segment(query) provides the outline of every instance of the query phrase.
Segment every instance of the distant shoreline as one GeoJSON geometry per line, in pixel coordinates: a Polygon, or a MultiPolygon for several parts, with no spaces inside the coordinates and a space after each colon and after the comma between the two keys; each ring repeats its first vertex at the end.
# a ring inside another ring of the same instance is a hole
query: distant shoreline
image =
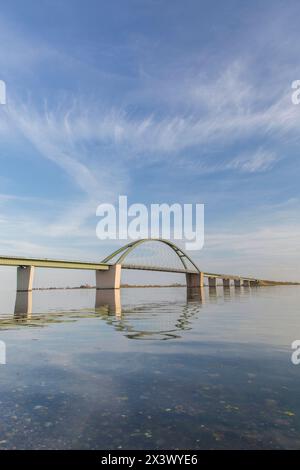
{"type": "MultiPolygon", "coordinates": [[[[87,290],[96,289],[96,286],[92,286],[87,285],[87,286],[66,287],[53,287],[35,288],[31,289],[35,291],[52,290],[79,290],[77,289],[87,290]]],[[[186,287],[186,285],[182,284],[161,285],[149,285],[151,284],[143,285],[129,285],[125,284],[120,287],[121,288],[168,288],[173,287],[171,288],[182,287],[186,287]]]]}
{"type": "MultiPolygon", "coordinates": [[[[156,285],[154,284],[138,285],[133,285],[125,284],[120,286],[123,288],[169,288],[186,287],[186,285],[184,284],[156,285]]],[[[68,287],[52,287],[34,288],[31,290],[35,291],[56,290],[77,290],[81,289],[83,290],[96,289],[96,286],[84,285],[82,286],[68,287]]],[[[278,286],[295,285],[300,285],[300,282],[294,282],[264,281],[260,281],[258,287],[278,286]]],[[[222,287],[222,283],[216,286],[218,287],[222,287]]],[[[204,287],[209,287],[208,285],[204,285],[204,287]]]]}

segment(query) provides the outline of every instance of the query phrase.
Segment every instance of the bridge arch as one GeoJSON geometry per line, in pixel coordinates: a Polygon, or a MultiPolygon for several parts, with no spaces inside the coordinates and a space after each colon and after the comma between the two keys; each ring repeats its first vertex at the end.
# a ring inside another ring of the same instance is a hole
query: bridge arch
{"type": "Polygon", "coordinates": [[[168,240],[164,239],[156,238],[147,238],[133,241],[115,251],[100,262],[104,263],[108,263],[117,257],[116,261],[111,264],[116,265],[122,265],[126,257],[136,248],[142,244],[149,242],[159,242],[168,246],[173,250],[179,259],[183,267],[183,271],[190,272],[187,263],[191,263],[191,264],[195,269],[196,273],[200,273],[201,271],[192,259],[180,248],[172,242],[168,240]]]}

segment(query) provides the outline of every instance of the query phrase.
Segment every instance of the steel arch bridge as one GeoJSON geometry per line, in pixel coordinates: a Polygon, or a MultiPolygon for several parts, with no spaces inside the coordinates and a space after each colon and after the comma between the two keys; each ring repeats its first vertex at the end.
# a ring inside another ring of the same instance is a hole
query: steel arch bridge
{"type": "Polygon", "coordinates": [[[154,238],[150,238],[146,239],[142,239],[131,242],[115,251],[111,254],[102,260],[101,263],[106,264],[110,264],[115,258],[115,260],[112,264],[114,265],[121,264],[123,269],[148,270],[153,271],[170,272],[187,274],[190,273],[200,273],[201,271],[192,259],[180,248],[169,240],[154,238]],[[181,267],[176,268],[151,265],[144,265],[128,263],[123,263],[127,257],[133,250],[139,246],[149,242],[156,242],[161,243],[169,247],[177,256],[180,261],[181,267]]]}
{"type": "Polygon", "coordinates": [[[246,276],[205,272],[199,268],[195,262],[180,248],[172,242],[168,240],[159,238],[150,238],[133,241],[115,251],[100,262],[61,260],[57,259],[37,258],[19,257],[0,255],[0,266],[13,266],[17,267],[17,291],[31,291],[33,286],[34,268],[51,268],[89,270],[96,271],[96,289],[120,289],[121,275],[121,269],[130,269],[156,271],[185,274],[187,287],[202,287],[204,284],[204,277],[208,278],[208,285],[215,288],[217,279],[221,279],[224,287],[229,287],[231,281],[234,281],[235,287],[274,283],[274,281],[260,280],[257,278],[246,276]],[[136,247],[149,242],[158,242],[170,248],[176,255],[180,261],[179,266],[175,268],[171,267],[130,263],[126,262],[127,257],[136,247]]]}
{"type": "Polygon", "coordinates": [[[217,279],[222,279],[224,287],[229,287],[232,280],[237,288],[242,285],[256,285],[260,282],[255,278],[243,277],[236,275],[209,273],[202,271],[190,257],[180,248],[172,242],[168,240],[159,238],[148,238],[133,241],[115,251],[101,261],[102,264],[110,267],[108,272],[97,271],[96,276],[96,287],[100,289],[103,288],[112,288],[116,289],[120,287],[121,279],[121,269],[143,270],[185,274],[187,288],[194,288],[203,287],[204,283],[204,277],[208,278],[209,287],[216,287],[217,283],[217,279]],[[158,242],[166,245],[176,254],[180,261],[180,267],[175,268],[163,266],[138,264],[125,262],[128,255],[137,247],[148,242],[158,242]]]}

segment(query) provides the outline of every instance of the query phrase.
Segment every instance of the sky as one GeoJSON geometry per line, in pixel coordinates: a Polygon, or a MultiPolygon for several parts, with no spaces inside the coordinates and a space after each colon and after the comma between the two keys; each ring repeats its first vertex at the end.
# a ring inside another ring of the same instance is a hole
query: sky
{"type": "MultiPolygon", "coordinates": [[[[8,102],[0,107],[0,254],[77,259],[99,260],[121,245],[114,241],[100,241],[96,236],[96,209],[99,203],[116,203],[119,195],[127,195],[129,203],[205,203],[205,244],[202,250],[188,253],[204,271],[224,272],[280,280],[300,280],[300,207],[299,172],[300,107],[292,103],[292,82],[300,78],[299,2],[272,0],[246,2],[233,0],[223,2],[195,0],[112,0],[108,2],[100,0],[2,0],[0,15],[0,79],[6,82],[8,102]]],[[[90,280],[91,273],[40,271],[35,286],[77,284],[80,280],[90,280]]],[[[15,282],[15,269],[0,268],[0,279],[3,286],[15,282]]]]}

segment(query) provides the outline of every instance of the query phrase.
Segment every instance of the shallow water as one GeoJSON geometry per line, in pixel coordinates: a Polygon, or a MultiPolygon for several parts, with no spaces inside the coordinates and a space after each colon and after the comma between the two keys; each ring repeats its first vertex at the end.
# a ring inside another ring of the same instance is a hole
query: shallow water
{"type": "Polygon", "coordinates": [[[0,366],[1,408],[0,449],[135,449],[300,448],[300,367],[291,363],[291,343],[300,337],[299,286],[278,287],[205,290],[187,295],[186,288],[142,288],[122,289],[119,297],[108,291],[82,290],[34,291],[32,298],[10,292],[0,292],[0,339],[6,343],[7,364],[0,366]]]}

